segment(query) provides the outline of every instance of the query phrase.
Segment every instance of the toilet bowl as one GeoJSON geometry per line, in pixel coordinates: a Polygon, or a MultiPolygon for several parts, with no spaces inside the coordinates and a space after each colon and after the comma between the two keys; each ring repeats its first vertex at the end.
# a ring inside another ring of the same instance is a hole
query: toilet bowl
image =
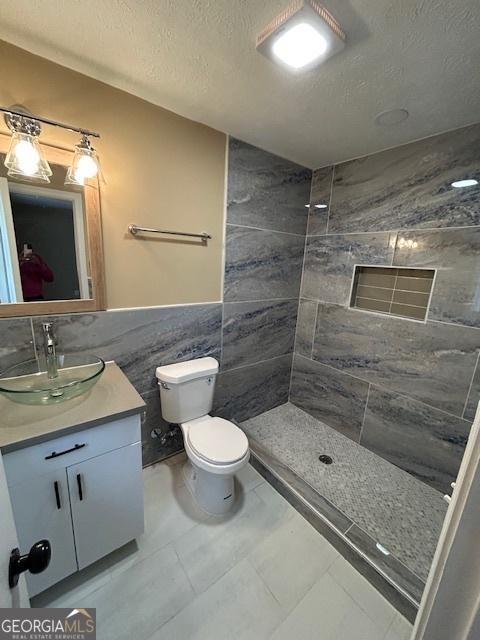
{"type": "Polygon", "coordinates": [[[180,424],[184,439],[184,445],[188,460],[184,468],[185,481],[196,502],[203,510],[212,515],[221,515],[227,513],[233,506],[235,499],[234,474],[247,464],[250,456],[248,441],[243,431],[230,421],[208,414],[212,407],[215,379],[218,372],[218,361],[209,357],[157,368],[156,373],[160,390],[162,417],[169,422],[180,424]]]}
{"type": "Polygon", "coordinates": [[[184,476],[188,487],[199,505],[208,513],[214,515],[220,515],[229,511],[233,504],[235,497],[234,474],[242,468],[248,462],[250,454],[247,439],[244,433],[232,423],[224,419],[208,415],[180,425],[184,436],[184,444],[188,460],[184,468],[184,476]]]}

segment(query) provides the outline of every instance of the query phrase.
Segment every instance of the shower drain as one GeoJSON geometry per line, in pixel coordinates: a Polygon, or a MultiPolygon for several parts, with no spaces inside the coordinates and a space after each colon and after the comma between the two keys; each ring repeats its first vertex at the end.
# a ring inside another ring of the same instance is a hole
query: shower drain
{"type": "Polygon", "coordinates": [[[328,455],[324,454],[321,454],[319,457],[319,461],[323,463],[324,464],[329,465],[333,463],[333,459],[328,455]]]}

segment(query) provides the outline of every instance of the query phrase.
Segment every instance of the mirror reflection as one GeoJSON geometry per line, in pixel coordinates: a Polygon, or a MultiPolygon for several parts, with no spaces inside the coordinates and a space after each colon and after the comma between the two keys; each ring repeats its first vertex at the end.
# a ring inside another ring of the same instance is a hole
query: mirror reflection
{"type": "Polygon", "coordinates": [[[81,189],[66,187],[53,179],[51,187],[0,177],[0,300],[2,304],[45,301],[87,299],[91,297],[88,267],[84,197],[81,189]]]}

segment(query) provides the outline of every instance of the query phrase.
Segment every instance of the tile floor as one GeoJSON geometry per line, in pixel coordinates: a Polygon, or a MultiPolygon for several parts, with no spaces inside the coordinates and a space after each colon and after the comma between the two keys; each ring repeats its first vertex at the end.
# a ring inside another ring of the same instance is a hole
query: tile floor
{"type": "Polygon", "coordinates": [[[184,484],[181,469],[182,457],[178,457],[145,469],[145,534],[138,540],[33,599],[32,606],[97,607],[98,640],[140,640],[243,639],[254,640],[287,638],[325,640],[408,640],[412,628],[384,598],[249,465],[238,476],[238,499],[233,514],[220,519],[208,517],[195,506],[184,484]]]}

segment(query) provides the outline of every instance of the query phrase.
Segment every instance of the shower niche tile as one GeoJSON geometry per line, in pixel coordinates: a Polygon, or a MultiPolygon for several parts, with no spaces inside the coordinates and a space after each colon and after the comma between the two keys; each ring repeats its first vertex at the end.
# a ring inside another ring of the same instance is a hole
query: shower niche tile
{"type": "Polygon", "coordinates": [[[435,275],[435,269],[383,267],[355,265],[350,302],[350,308],[402,317],[412,320],[426,321],[435,275]]]}

